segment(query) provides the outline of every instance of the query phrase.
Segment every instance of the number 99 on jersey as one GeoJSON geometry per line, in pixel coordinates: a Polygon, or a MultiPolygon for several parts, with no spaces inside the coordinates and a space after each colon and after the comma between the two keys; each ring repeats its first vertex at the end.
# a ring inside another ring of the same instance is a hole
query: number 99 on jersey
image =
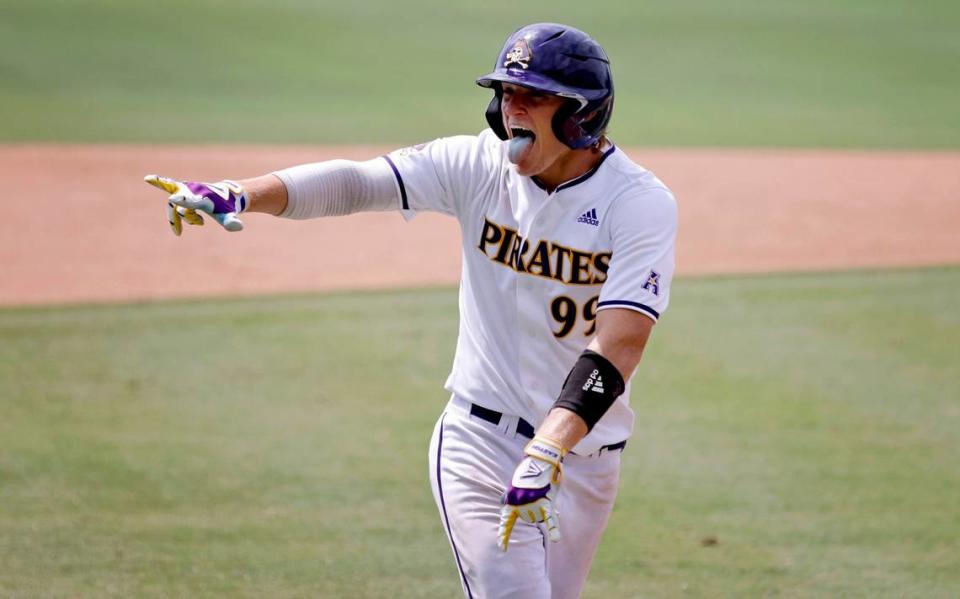
{"type": "Polygon", "coordinates": [[[595,296],[587,300],[582,307],[578,307],[576,301],[569,297],[561,295],[553,299],[550,306],[552,316],[559,326],[559,330],[554,330],[553,333],[556,338],[564,338],[576,328],[578,320],[582,319],[584,328],[582,335],[587,336],[594,335],[596,327],[596,311],[599,297],[595,296]]]}

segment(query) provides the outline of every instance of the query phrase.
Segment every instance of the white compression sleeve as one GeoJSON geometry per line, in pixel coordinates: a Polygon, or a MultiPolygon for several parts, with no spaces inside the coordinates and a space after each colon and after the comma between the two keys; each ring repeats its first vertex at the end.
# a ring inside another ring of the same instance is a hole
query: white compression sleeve
{"type": "Polygon", "coordinates": [[[343,160],[334,160],[297,166],[272,173],[283,181],[287,189],[288,203],[280,217],[295,219],[345,215],[363,211],[385,211],[399,208],[399,197],[395,176],[386,160],[379,158],[363,162],[343,160]]]}

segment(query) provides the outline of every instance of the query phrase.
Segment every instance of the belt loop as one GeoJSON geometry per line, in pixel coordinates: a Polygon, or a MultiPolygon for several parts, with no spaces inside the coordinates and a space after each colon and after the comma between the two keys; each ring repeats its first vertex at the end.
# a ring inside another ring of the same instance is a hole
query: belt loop
{"type": "Polygon", "coordinates": [[[513,419],[509,416],[501,413],[501,416],[498,428],[503,435],[508,436],[512,433],[514,428],[513,419]]]}
{"type": "Polygon", "coordinates": [[[519,431],[519,424],[520,420],[518,416],[512,415],[508,415],[510,416],[505,416],[505,418],[507,425],[506,433],[512,437],[516,437],[520,436],[519,431]]]}
{"type": "Polygon", "coordinates": [[[521,417],[514,415],[507,415],[497,411],[486,408],[477,404],[469,403],[469,414],[493,425],[503,434],[509,436],[518,436],[527,439],[533,439],[535,432],[534,427],[521,417]]]}

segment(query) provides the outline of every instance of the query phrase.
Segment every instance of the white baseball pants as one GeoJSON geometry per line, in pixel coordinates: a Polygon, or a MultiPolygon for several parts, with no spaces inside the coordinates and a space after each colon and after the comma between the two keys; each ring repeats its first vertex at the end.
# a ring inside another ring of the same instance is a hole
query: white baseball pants
{"type": "Polygon", "coordinates": [[[617,494],[621,450],[602,450],[589,456],[568,454],[563,463],[563,478],[557,500],[562,541],[550,544],[540,527],[518,521],[513,531],[507,552],[502,552],[496,544],[502,495],[523,455],[523,449],[529,439],[517,433],[519,418],[504,414],[496,424],[471,414],[471,403],[453,396],[438,421],[430,445],[429,470],[433,494],[454,555],[465,597],[469,599],[573,599],[580,595],[617,494]]]}

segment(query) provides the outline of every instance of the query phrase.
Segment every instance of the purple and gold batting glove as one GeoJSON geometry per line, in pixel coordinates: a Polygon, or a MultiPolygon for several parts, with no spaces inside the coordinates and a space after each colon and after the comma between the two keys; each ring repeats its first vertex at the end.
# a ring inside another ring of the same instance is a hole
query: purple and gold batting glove
{"type": "Polygon", "coordinates": [[[226,180],[215,183],[191,182],[183,182],[156,175],[146,175],[144,181],[170,194],[167,207],[168,221],[174,233],[179,236],[182,231],[182,219],[193,225],[203,225],[203,219],[198,212],[207,213],[229,231],[234,232],[243,230],[243,224],[237,215],[245,210],[248,204],[246,194],[242,186],[234,181],[226,180]]]}
{"type": "Polygon", "coordinates": [[[560,541],[559,516],[555,508],[555,501],[562,475],[561,463],[566,451],[558,443],[545,437],[537,436],[526,445],[524,452],[526,456],[515,470],[511,483],[503,498],[498,533],[498,545],[502,551],[507,551],[509,539],[518,519],[533,524],[544,523],[550,540],[554,542],[560,541]]]}

